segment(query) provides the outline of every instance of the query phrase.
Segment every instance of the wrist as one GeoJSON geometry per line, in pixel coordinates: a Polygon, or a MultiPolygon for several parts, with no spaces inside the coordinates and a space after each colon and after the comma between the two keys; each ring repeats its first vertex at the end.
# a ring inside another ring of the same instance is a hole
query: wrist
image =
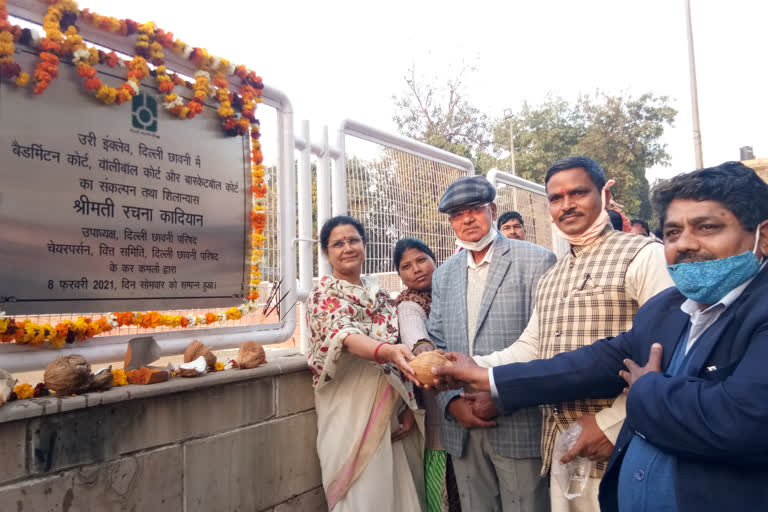
{"type": "Polygon", "coordinates": [[[387,363],[390,359],[388,352],[390,344],[384,342],[380,342],[376,347],[373,354],[373,358],[376,363],[383,364],[387,363]]]}

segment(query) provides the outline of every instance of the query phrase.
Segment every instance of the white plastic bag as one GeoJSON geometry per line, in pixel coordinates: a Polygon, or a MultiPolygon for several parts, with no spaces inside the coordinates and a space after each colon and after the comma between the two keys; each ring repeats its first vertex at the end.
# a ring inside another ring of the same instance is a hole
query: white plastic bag
{"type": "Polygon", "coordinates": [[[582,425],[577,422],[573,422],[565,431],[561,432],[555,444],[553,453],[551,470],[553,475],[565,497],[570,500],[582,495],[592,469],[592,461],[584,457],[578,457],[566,464],[561,463],[560,460],[573,446],[581,435],[582,429],[582,425]]]}

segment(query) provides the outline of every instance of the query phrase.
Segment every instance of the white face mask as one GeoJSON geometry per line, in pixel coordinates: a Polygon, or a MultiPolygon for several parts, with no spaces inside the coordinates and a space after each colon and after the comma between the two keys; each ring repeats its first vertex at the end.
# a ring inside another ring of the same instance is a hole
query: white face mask
{"type": "Polygon", "coordinates": [[[458,247],[475,252],[481,251],[487,247],[495,238],[497,234],[496,228],[491,225],[489,232],[485,235],[479,240],[475,242],[470,242],[458,239],[456,239],[455,243],[458,247]]]}

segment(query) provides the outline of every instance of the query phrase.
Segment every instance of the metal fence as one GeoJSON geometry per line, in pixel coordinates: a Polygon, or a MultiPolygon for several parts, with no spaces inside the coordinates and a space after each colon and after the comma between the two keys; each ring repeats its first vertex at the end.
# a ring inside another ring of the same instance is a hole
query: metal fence
{"type": "Polygon", "coordinates": [[[367,274],[380,274],[395,271],[392,260],[394,245],[400,238],[411,237],[422,239],[434,252],[440,264],[455,252],[454,233],[445,215],[438,213],[439,200],[449,185],[458,178],[467,174],[465,170],[407,152],[350,137],[347,142],[347,199],[349,214],[359,219],[365,226],[368,240],[366,261],[363,271],[367,274]]]}

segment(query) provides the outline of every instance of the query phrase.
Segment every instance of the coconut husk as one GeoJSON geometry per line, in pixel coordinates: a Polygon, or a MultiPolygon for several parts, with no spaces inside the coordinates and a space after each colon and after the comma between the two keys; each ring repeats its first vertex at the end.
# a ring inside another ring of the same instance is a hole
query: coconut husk
{"type": "Polygon", "coordinates": [[[43,377],[45,385],[51,390],[55,391],[58,395],[62,396],[87,392],[91,387],[93,380],[93,376],[91,372],[91,368],[87,361],[81,355],[69,355],[55,360],[48,364],[43,377]]]}
{"type": "Polygon", "coordinates": [[[12,377],[10,373],[4,370],[0,369],[0,406],[1,406],[8,402],[16,383],[16,379],[12,377]]]}
{"type": "Polygon", "coordinates": [[[105,368],[96,373],[93,377],[91,386],[89,391],[104,391],[110,389],[113,385],[112,365],[107,368],[105,368]]]}
{"type": "Polygon", "coordinates": [[[214,371],[217,359],[215,355],[211,351],[211,350],[199,341],[195,340],[189,344],[184,353],[184,363],[189,363],[202,356],[205,358],[208,371],[214,371]]]}
{"type": "Polygon", "coordinates": [[[255,368],[260,365],[266,363],[266,355],[263,346],[259,343],[255,341],[248,341],[241,344],[239,348],[237,360],[238,368],[245,369],[255,368]]]}
{"type": "Polygon", "coordinates": [[[454,364],[442,355],[435,351],[426,351],[428,352],[423,352],[410,361],[408,363],[414,371],[418,380],[425,385],[432,385],[434,382],[435,376],[432,372],[432,367],[447,366],[451,366],[454,364]]]}

